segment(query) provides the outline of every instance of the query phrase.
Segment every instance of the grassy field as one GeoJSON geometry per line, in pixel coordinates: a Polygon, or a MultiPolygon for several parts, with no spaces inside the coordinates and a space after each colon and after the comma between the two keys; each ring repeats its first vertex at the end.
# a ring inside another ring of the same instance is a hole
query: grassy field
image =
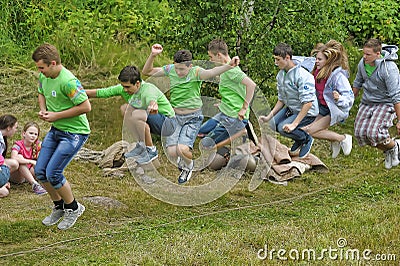
{"type": "MultiPolygon", "coordinates": [[[[159,201],[145,192],[130,174],[120,178],[103,176],[102,170],[92,163],[72,161],[65,172],[77,199],[86,206],[86,211],[73,228],[63,231],[42,225],[41,221],[51,210],[52,204],[48,196],[37,196],[32,193],[28,184],[13,185],[9,197],[0,200],[0,265],[266,265],[400,265],[400,216],[400,167],[389,170],[384,169],[382,153],[368,147],[360,148],[353,139],[353,150],[350,156],[331,159],[329,143],[316,139],[312,152],[325,162],[329,169],[329,173],[308,172],[284,186],[264,182],[254,192],[247,189],[252,175],[247,174],[227,193],[215,201],[200,206],[180,207],[159,201]],[[121,207],[113,208],[94,203],[88,199],[95,196],[109,197],[122,203],[121,207]]],[[[18,116],[20,127],[30,119],[36,120],[37,104],[36,81],[35,72],[22,68],[0,69],[0,114],[10,113],[18,116]]],[[[93,133],[85,147],[101,151],[121,138],[122,119],[119,114],[120,99],[92,100],[92,112],[88,115],[93,133]]],[[[79,77],[86,88],[94,88],[116,83],[116,77],[92,78],[97,74],[80,73],[79,77]]],[[[337,131],[351,134],[356,108],[353,108],[351,117],[344,126],[338,127],[337,131]]],[[[213,174],[206,170],[193,176],[193,184],[213,174]]],[[[163,171],[171,174],[171,180],[176,180],[177,170],[162,166],[163,171]]],[[[43,137],[50,125],[41,123],[43,137]]]]}

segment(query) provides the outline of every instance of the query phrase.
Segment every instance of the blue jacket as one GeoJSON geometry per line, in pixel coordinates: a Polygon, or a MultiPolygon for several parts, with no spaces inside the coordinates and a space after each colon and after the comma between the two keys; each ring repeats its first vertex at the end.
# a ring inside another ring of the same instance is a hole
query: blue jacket
{"type": "Polygon", "coordinates": [[[366,72],[363,58],[360,60],[356,77],[353,83],[353,87],[364,90],[361,102],[365,104],[379,104],[383,103],[391,105],[400,102],[400,77],[398,68],[393,60],[395,60],[399,57],[397,55],[398,47],[394,45],[384,46],[382,52],[383,57],[376,60],[375,62],[376,68],[369,78],[366,72]]]}
{"type": "Polygon", "coordinates": [[[287,72],[281,69],[277,75],[278,99],[284,103],[293,113],[298,114],[305,103],[311,102],[313,103],[306,116],[317,116],[319,112],[318,101],[316,95],[314,76],[298,64],[287,72]]]}
{"type": "Polygon", "coordinates": [[[354,95],[350,84],[348,79],[349,73],[340,67],[338,67],[332,72],[327,81],[324,89],[323,96],[327,104],[330,111],[331,118],[330,125],[331,126],[340,122],[344,122],[344,120],[348,118],[350,109],[353,105],[354,101],[354,95]],[[333,95],[333,91],[337,91],[340,95],[339,100],[335,102],[333,95]]]}

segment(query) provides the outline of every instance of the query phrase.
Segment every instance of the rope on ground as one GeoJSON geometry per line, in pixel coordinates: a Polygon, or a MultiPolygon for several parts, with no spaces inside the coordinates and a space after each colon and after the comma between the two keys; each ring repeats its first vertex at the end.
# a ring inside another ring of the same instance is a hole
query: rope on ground
{"type": "MultiPolygon", "coordinates": [[[[291,198],[277,200],[275,201],[251,205],[242,206],[221,210],[210,212],[189,217],[160,224],[146,227],[142,228],[137,228],[129,232],[135,232],[148,230],[152,230],[163,227],[188,221],[210,216],[223,213],[227,213],[233,211],[238,211],[247,209],[251,209],[257,207],[263,207],[271,205],[275,205],[280,204],[286,202],[293,202],[294,200],[298,200],[331,189],[343,187],[362,175],[360,174],[349,179],[342,183],[334,184],[327,187],[314,190],[307,193],[291,197],[291,198]]],[[[78,241],[95,237],[99,237],[120,234],[126,234],[126,230],[116,231],[105,233],[99,233],[95,234],[66,240],[57,242],[44,246],[36,248],[30,250],[22,251],[0,255],[0,258],[23,255],[33,253],[66,243],[78,241]]]]}

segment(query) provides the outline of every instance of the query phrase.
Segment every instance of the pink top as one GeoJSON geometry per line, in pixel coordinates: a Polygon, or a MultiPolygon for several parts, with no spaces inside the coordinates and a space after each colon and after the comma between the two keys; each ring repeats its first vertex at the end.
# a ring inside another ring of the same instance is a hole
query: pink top
{"type": "MultiPolygon", "coordinates": [[[[18,140],[20,141],[16,141],[12,147],[12,150],[15,150],[20,154],[26,159],[36,159],[38,158],[33,158],[33,151],[31,147],[28,149],[26,148],[24,144],[24,140],[18,140]]],[[[41,148],[41,143],[42,142],[38,141],[38,148],[36,156],[37,156],[41,148]]],[[[31,166],[31,164],[30,164],[26,166],[28,166],[29,169],[31,166]]]]}
{"type": "Polygon", "coordinates": [[[319,103],[324,106],[327,106],[327,104],[323,96],[324,89],[327,81],[327,79],[323,79],[319,81],[321,82],[317,82],[316,78],[318,74],[319,70],[317,69],[315,69],[314,75],[315,81],[315,85],[317,97],[319,103]]]}

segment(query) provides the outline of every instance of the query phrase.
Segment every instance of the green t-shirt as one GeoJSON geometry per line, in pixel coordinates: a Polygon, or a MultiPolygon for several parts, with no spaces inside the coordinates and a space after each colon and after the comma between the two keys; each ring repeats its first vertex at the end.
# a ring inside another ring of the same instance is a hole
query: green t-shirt
{"type": "Polygon", "coordinates": [[[365,66],[365,70],[368,76],[369,77],[370,77],[376,68],[376,66],[372,66],[368,64],[363,65],[365,66]]]}
{"type": "Polygon", "coordinates": [[[131,96],[129,103],[133,108],[146,110],[151,101],[157,102],[158,106],[158,112],[168,117],[173,117],[175,114],[173,109],[170,103],[164,94],[153,84],[142,81],[139,89],[136,93],[131,96]]]}
{"type": "MultiPolygon", "coordinates": [[[[376,65],[372,66],[368,64],[364,64],[365,70],[366,72],[368,77],[370,77],[376,68],[376,65]]],[[[385,56],[381,54],[381,58],[382,58],[385,56]]]]}
{"type": "MultiPolygon", "coordinates": [[[[39,83],[38,92],[45,97],[47,110],[53,112],[60,112],[71,108],[84,102],[88,98],[80,82],[70,71],[63,67],[56,79],[46,78],[41,72],[39,76],[39,83]]],[[[77,116],[60,119],[54,122],[53,121],[53,126],[59,130],[77,134],[90,134],[90,127],[85,113],[77,116]]]]}
{"type": "MultiPolygon", "coordinates": [[[[219,90],[222,99],[219,108],[221,112],[231,117],[238,118],[238,113],[242,108],[246,95],[246,86],[240,82],[247,76],[241,69],[237,66],[230,70],[225,72],[220,75],[219,90]]],[[[248,119],[249,117],[250,107],[246,112],[245,118],[248,119]]]]}
{"type": "Polygon", "coordinates": [[[172,64],[163,66],[164,74],[169,77],[170,81],[170,101],[171,105],[175,108],[186,108],[197,109],[202,107],[202,103],[200,91],[201,86],[202,82],[200,79],[199,74],[200,67],[196,66],[192,67],[189,72],[185,77],[180,78],[176,73],[174,64],[172,64]]]}
{"type": "Polygon", "coordinates": [[[112,86],[109,87],[96,90],[96,97],[101,98],[107,98],[117,96],[121,96],[127,102],[129,102],[131,95],[125,91],[122,85],[120,84],[112,86]]]}

